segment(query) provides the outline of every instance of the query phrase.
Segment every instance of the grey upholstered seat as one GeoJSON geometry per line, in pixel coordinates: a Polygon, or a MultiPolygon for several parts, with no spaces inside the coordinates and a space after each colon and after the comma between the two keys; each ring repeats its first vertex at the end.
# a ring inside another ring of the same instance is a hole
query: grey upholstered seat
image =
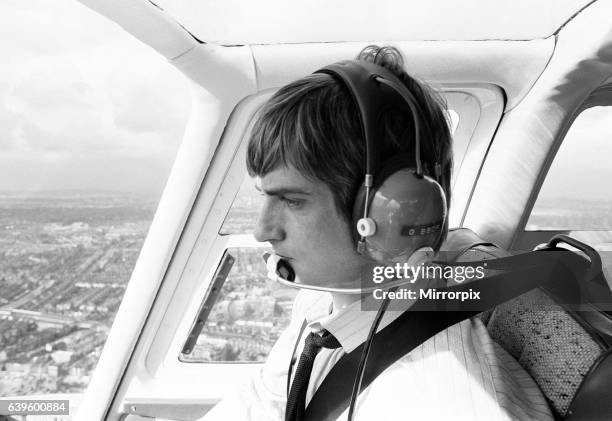
{"type": "Polygon", "coordinates": [[[562,416],[566,415],[571,402],[586,374],[604,350],[578,322],[541,290],[537,289],[496,307],[489,320],[487,327],[492,337],[513,356],[526,369],[536,382],[556,412],[562,416]]]}
{"type": "MultiPolygon", "coordinates": [[[[513,356],[534,379],[560,419],[612,419],[612,404],[602,404],[609,400],[612,387],[612,314],[594,309],[598,315],[596,328],[579,313],[567,311],[542,289],[536,289],[485,312],[480,315],[493,339],[513,356]]],[[[509,252],[486,243],[462,251],[457,261],[475,261],[507,256],[509,252]]],[[[600,287],[610,300],[610,255],[602,255],[605,281],[600,287]]],[[[595,302],[602,297],[591,297],[595,302]]]]}

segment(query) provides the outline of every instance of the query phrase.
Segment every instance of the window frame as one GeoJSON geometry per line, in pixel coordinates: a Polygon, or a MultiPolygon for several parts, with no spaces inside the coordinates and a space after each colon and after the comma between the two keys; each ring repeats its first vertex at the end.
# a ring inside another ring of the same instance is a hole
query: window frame
{"type": "Polygon", "coordinates": [[[569,130],[572,126],[577,118],[587,109],[598,106],[608,107],[612,107],[612,81],[607,81],[592,91],[579,107],[576,108],[567,122],[563,127],[561,133],[548,152],[547,158],[541,169],[518,227],[519,234],[513,242],[512,249],[517,250],[531,250],[536,246],[546,242],[553,236],[558,234],[583,233],[599,231],[599,230],[545,229],[526,230],[527,224],[550,169],[564,141],[569,130]]]}

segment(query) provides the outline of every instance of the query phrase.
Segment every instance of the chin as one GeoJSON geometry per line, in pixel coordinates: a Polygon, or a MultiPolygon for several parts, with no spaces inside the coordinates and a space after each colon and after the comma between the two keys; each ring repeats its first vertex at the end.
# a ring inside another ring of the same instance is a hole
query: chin
{"type": "Polygon", "coordinates": [[[321,284],[318,282],[310,276],[305,276],[300,272],[296,271],[296,283],[300,284],[311,285],[315,285],[319,286],[321,284]]]}
{"type": "Polygon", "coordinates": [[[315,276],[311,273],[307,273],[305,274],[301,271],[295,270],[296,278],[296,283],[298,284],[318,286],[324,286],[322,287],[329,286],[326,282],[320,282],[324,278],[315,276]]]}

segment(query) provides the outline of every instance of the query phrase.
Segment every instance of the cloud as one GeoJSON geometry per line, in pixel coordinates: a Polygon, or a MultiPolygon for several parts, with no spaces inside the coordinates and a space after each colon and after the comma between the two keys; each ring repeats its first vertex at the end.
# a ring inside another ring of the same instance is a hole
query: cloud
{"type": "Polygon", "coordinates": [[[612,132],[612,107],[593,107],[582,112],[575,120],[565,136],[562,143],[548,172],[540,193],[540,197],[568,197],[576,199],[607,201],[612,200],[612,194],[609,189],[601,189],[602,183],[609,178],[612,173],[610,163],[610,155],[612,132]]]}
{"type": "Polygon", "coordinates": [[[118,26],[74,1],[53,1],[35,0],[27,2],[10,0],[0,3],[3,24],[0,28],[0,53],[6,60],[0,71],[0,189],[13,188],[15,184],[6,180],[19,180],[20,188],[53,184],[53,189],[70,188],[85,188],[96,189],[121,184],[120,176],[133,181],[126,183],[133,188],[150,190],[152,182],[160,190],[169,169],[182,135],[189,111],[190,103],[187,80],[160,55],[125,32],[118,26]],[[108,171],[118,167],[120,171],[108,171]]]}
{"type": "Polygon", "coordinates": [[[105,39],[109,42],[115,42],[123,38],[123,42],[134,45],[139,42],[135,39],[126,40],[124,35],[116,24],[106,19],[74,0],[56,0],[52,1],[44,0],[3,0],[0,4],[0,14],[3,18],[0,28],[0,40],[11,40],[0,46],[5,51],[11,51],[11,57],[34,56],[54,56],[60,53],[80,52],[85,47],[98,44],[101,39],[105,39]]]}

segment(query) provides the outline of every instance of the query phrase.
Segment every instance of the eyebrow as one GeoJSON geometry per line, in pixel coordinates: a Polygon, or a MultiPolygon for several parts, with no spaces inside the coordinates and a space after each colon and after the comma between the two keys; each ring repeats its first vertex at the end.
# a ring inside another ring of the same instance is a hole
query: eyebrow
{"type": "Polygon", "coordinates": [[[313,193],[302,188],[289,186],[290,187],[285,187],[269,189],[262,189],[256,183],[255,188],[256,190],[264,193],[271,196],[280,196],[288,194],[295,194],[310,195],[313,193]]]}

